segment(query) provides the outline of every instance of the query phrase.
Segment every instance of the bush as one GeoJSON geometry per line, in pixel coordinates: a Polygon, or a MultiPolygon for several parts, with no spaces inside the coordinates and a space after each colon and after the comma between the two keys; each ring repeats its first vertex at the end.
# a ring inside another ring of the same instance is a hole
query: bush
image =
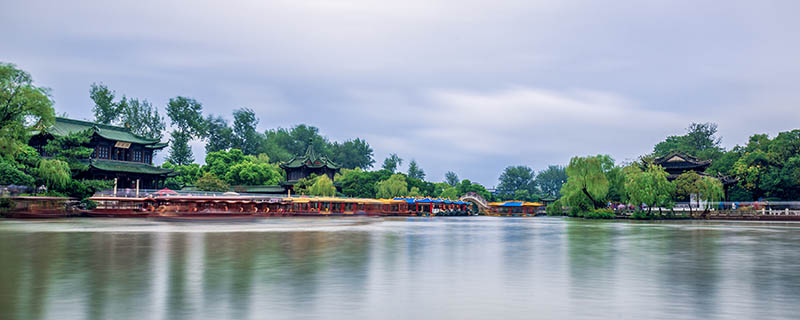
{"type": "Polygon", "coordinates": [[[80,201],[80,203],[81,207],[88,210],[92,210],[96,208],[97,207],[97,203],[95,201],[87,199],[84,199],[80,201]]]}
{"type": "Polygon", "coordinates": [[[15,206],[15,205],[14,201],[9,198],[3,197],[1,198],[0,199],[0,212],[2,212],[7,211],[15,206]]]}
{"type": "Polygon", "coordinates": [[[646,211],[640,210],[636,210],[631,216],[632,219],[641,220],[649,220],[654,219],[654,215],[646,211]]]}
{"type": "Polygon", "coordinates": [[[0,162],[0,185],[13,185],[30,186],[34,185],[34,178],[18,169],[11,164],[7,162],[0,162]]]}
{"type": "Polygon", "coordinates": [[[546,209],[546,214],[549,216],[562,216],[564,215],[564,211],[562,206],[560,200],[557,200],[547,206],[546,209]]]}
{"type": "Polygon", "coordinates": [[[68,184],[69,188],[66,192],[70,197],[72,197],[83,200],[92,196],[97,192],[103,190],[111,189],[113,186],[113,181],[109,180],[93,180],[84,179],[80,180],[73,180],[68,184]]]}

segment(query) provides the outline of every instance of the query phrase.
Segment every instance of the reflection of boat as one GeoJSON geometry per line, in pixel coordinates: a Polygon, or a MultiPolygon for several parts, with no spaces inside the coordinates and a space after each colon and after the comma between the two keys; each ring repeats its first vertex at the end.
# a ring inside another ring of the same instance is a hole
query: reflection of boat
{"type": "Polygon", "coordinates": [[[9,209],[2,214],[10,218],[55,218],[66,217],[76,215],[76,211],[72,210],[71,206],[75,203],[75,199],[60,197],[44,197],[23,196],[9,197],[3,199],[8,199],[9,203],[9,209]]]}

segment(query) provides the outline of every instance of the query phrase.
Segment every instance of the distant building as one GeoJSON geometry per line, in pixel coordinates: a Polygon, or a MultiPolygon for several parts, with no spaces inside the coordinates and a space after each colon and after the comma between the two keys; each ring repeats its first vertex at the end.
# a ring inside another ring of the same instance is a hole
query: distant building
{"type": "Polygon", "coordinates": [[[316,153],[311,143],[310,143],[304,155],[295,156],[293,159],[280,165],[281,168],[285,170],[287,177],[286,185],[292,185],[296,184],[298,180],[305,178],[313,174],[318,175],[327,175],[333,182],[334,176],[340,169],[340,166],[324,156],[316,153]]]}
{"type": "Polygon", "coordinates": [[[83,173],[84,178],[91,179],[117,180],[117,188],[135,188],[138,179],[140,189],[147,189],[161,188],[166,178],[173,170],[156,167],[152,164],[154,153],[166,147],[168,143],[163,143],[156,139],[150,139],[139,136],[131,132],[128,128],[57,117],[53,126],[44,129],[30,139],[29,144],[34,148],[44,157],[50,156],[44,151],[44,146],[53,138],[89,130],[93,133],[88,147],[94,150],[88,162],[89,168],[87,172],[83,173]]]}
{"type": "Polygon", "coordinates": [[[698,175],[712,177],[718,179],[723,185],[726,197],[728,193],[728,188],[732,185],[737,182],[736,178],[719,175],[715,176],[710,175],[705,172],[712,162],[712,160],[700,160],[694,157],[678,152],[672,152],[672,153],[654,160],[654,164],[661,166],[668,174],[668,180],[672,181],[682,174],[689,171],[695,171],[698,175]]]}

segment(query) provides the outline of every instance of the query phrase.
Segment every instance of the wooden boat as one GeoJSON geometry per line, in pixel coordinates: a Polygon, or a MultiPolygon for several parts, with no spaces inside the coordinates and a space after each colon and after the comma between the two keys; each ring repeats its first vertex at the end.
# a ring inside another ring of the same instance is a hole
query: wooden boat
{"type": "Polygon", "coordinates": [[[3,215],[10,218],[60,218],[74,216],[78,214],[73,208],[76,203],[76,199],[61,197],[18,196],[16,197],[7,197],[11,203],[11,206],[3,215]]]}

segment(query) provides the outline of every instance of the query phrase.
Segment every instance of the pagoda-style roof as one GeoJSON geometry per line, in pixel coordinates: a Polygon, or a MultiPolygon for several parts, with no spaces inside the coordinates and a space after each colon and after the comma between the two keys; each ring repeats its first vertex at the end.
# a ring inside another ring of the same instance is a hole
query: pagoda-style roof
{"type": "Polygon", "coordinates": [[[125,161],[98,159],[91,159],[89,165],[91,167],[98,170],[113,172],[122,172],[143,174],[156,175],[164,175],[172,173],[173,169],[162,168],[150,165],[145,163],[125,161]]]}
{"type": "Polygon", "coordinates": [[[666,170],[693,170],[703,172],[711,164],[711,160],[700,160],[695,157],[678,152],[672,152],[672,153],[654,160],[654,164],[659,165],[666,170]]]}
{"type": "Polygon", "coordinates": [[[309,168],[323,168],[323,167],[335,170],[341,168],[335,163],[326,157],[322,155],[317,154],[313,148],[313,144],[309,144],[305,154],[301,156],[296,156],[291,160],[280,165],[281,168],[285,169],[289,168],[290,169],[306,167],[309,168]]]}
{"type": "Polygon", "coordinates": [[[132,133],[129,128],[102,124],[86,121],[57,117],[54,124],[51,127],[41,130],[54,136],[65,136],[72,133],[82,132],[88,130],[92,130],[94,134],[107,139],[115,141],[119,141],[145,145],[145,147],[153,149],[160,149],[166,147],[167,143],[163,143],[158,139],[151,139],[132,133]]]}

